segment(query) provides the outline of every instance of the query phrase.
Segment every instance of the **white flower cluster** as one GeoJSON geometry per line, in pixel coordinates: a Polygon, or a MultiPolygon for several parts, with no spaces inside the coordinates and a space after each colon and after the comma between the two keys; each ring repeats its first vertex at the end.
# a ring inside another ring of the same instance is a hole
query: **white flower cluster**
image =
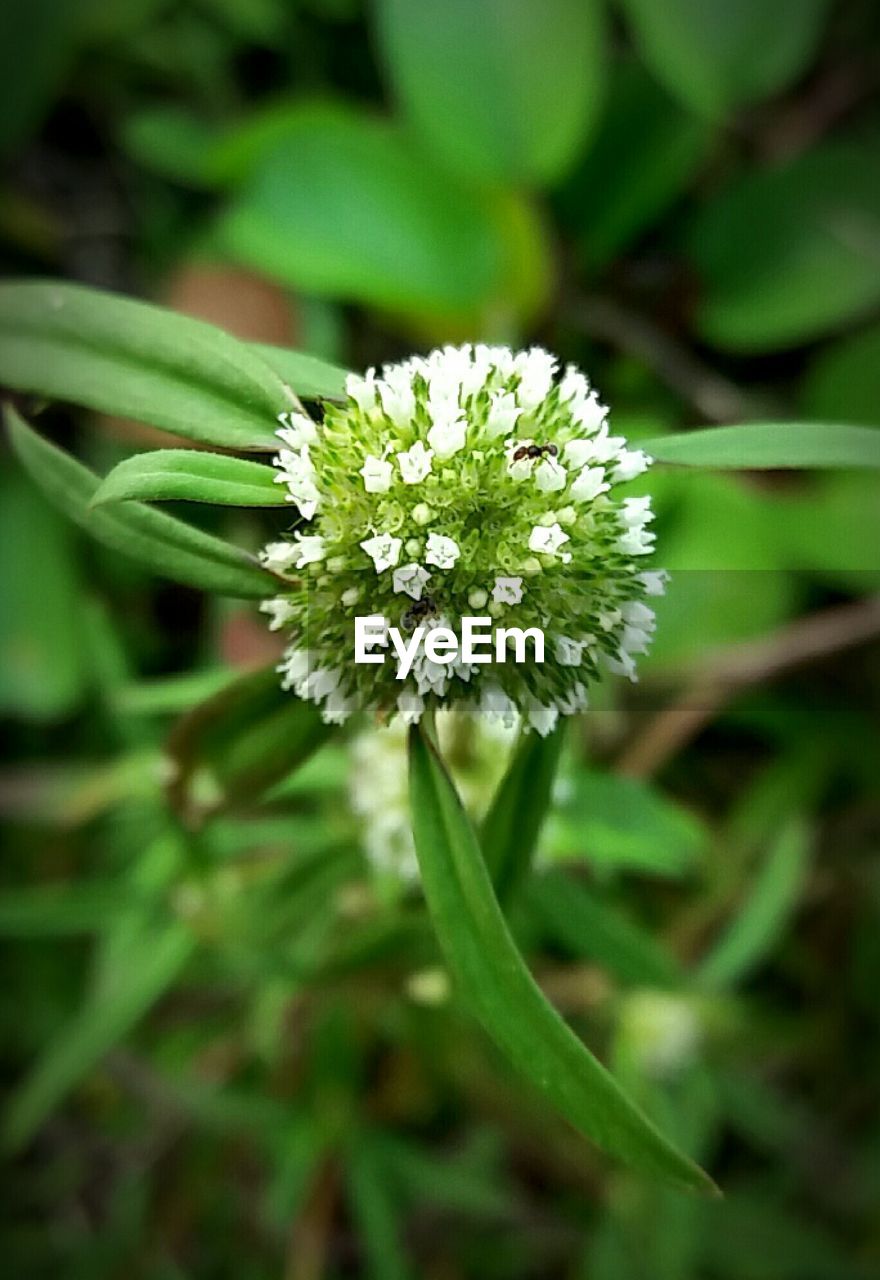
{"type": "MultiPolygon", "coordinates": [[[[349,796],[353,810],[360,820],[365,853],[375,874],[408,883],[417,882],[418,873],[408,796],[406,728],[400,720],[390,725],[368,729],[353,737],[350,746],[352,766],[349,776],[349,796]]],[[[440,747],[452,771],[456,787],[473,819],[478,822],[484,815],[505,770],[517,730],[515,725],[506,726],[456,710],[442,712],[437,718],[437,730],[440,747]]]]}
{"type": "Polygon", "coordinates": [[[325,720],[339,723],[361,707],[416,723],[430,702],[467,701],[507,724],[521,712],[526,725],[546,735],[559,718],[585,708],[588,684],[603,668],[635,678],[635,660],[649,645],[655,618],[645,598],[662,593],[665,574],[642,570],[640,562],[654,548],[649,497],[614,497],[614,490],[646,470],[648,457],[610,432],[606,410],[582,373],[570,365],[560,376],[555,358],[539,348],[517,353],[502,347],[464,345],[440,350],[346,380],[346,403],[326,405],[322,423],[298,413],[283,414],[276,477],[308,526],[265,548],[261,559],[283,581],[279,595],[263,604],[272,628],[289,631],[292,640],[280,669],[284,685],[321,705],[325,720]],[[484,666],[438,663],[420,651],[405,682],[396,680],[394,662],[363,666],[353,663],[355,616],[382,615],[390,625],[412,633],[418,624],[454,626],[461,617],[477,613],[493,618],[499,625],[541,628],[547,641],[546,661],[484,666]]]}

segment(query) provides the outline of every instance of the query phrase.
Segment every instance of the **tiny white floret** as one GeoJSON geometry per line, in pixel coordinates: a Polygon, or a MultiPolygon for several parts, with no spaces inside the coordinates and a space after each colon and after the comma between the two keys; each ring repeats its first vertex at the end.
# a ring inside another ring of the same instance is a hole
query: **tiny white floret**
{"type": "Polygon", "coordinates": [[[537,553],[553,556],[557,555],[564,544],[570,540],[569,535],[563,531],[559,523],[553,523],[549,527],[541,526],[535,526],[531,532],[528,545],[529,549],[537,553]]]}
{"type": "Polygon", "coordinates": [[[511,726],[515,724],[517,717],[516,703],[496,684],[488,684],[483,690],[480,705],[481,712],[490,719],[502,721],[506,725],[511,726]]]}
{"type": "Polygon", "coordinates": [[[421,600],[424,589],[431,576],[422,566],[414,563],[395,569],[393,575],[393,589],[395,593],[405,593],[416,601],[421,600]]]}
{"type": "Polygon", "coordinates": [[[398,564],[402,543],[402,539],[383,532],[363,541],[359,545],[373,561],[377,574],[398,564]]]}
{"type": "Polygon", "coordinates": [[[604,425],[608,412],[607,406],[600,402],[594,390],[584,401],[575,404],[573,408],[573,418],[585,431],[597,431],[604,425]]]}
{"type": "Polygon", "coordinates": [[[467,423],[463,418],[452,419],[445,417],[440,417],[430,429],[427,436],[428,442],[435,455],[442,460],[450,458],[464,447],[466,439],[467,423]]]}
{"type": "Polygon", "coordinates": [[[389,461],[368,454],[360,471],[364,481],[364,488],[367,493],[386,493],[390,487],[392,479],[392,466],[389,461]]]}
{"type": "Polygon", "coordinates": [[[296,545],[291,541],[280,541],[267,544],[262,550],[259,555],[260,562],[269,570],[278,573],[284,573],[292,567],[296,559],[297,553],[296,545]]]}
{"type": "Polygon", "coordinates": [[[606,482],[604,469],[600,466],[584,466],[572,484],[570,491],[571,497],[579,501],[591,501],[601,493],[609,491],[610,485],[606,482]]]}
{"type": "Polygon", "coordinates": [[[509,392],[495,392],[492,396],[485,428],[486,434],[490,439],[510,434],[514,429],[518,418],[523,411],[521,407],[517,404],[515,396],[509,392]]]}
{"type": "Polygon", "coordinates": [[[297,556],[296,566],[299,570],[309,564],[319,562],[324,559],[325,551],[324,538],[319,535],[302,535],[298,533],[295,535],[297,556]]]}
{"type": "Polygon", "coordinates": [[[535,482],[538,489],[543,492],[553,492],[563,489],[567,481],[567,475],[565,470],[555,458],[548,457],[541,460],[535,471],[535,482]]]}
{"type": "Polygon", "coordinates": [[[558,708],[554,705],[544,705],[534,698],[529,696],[526,703],[527,709],[527,724],[536,730],[540,736],[545,737],[553,730],[557,722],[559,713],[558,708]]]}
{"type": "Polygon", "coordinates": [[[665,587],[669,580],[669,571],[661,570],[656,571],[646,571],[639,575],[641,581],[644,586],[646,593],[649,597],[656,597],[664,595],[665,591],[665,587]]]}
{"type": "Polygon", "coordinates": [[[396,426],[404,427],[410,425],[415,413],[415,397],[409,376],[402,376],[398,370],[386,368],[385,377],[379,384],[382,406],[386,414],[396,426]]]}
{"type": "Polygon", "coordinates": [[[270,617],[269,631],[277,631],[287,624],[295,614],[295,610],[291,602],[283,597],[278,597],[265,600],[259,606],[259,611],[266,614],[270,617]]]}
{"type": "Polygon", "coordinates": [[[423,698],[417,693],[406,691],[397,696],[397,708],[405,724],[410,725],[417,723],[424,711],[425,705],[423,698]]]}
{"type": "Polygon", "coordinates": [[[494,603],[515,605],[521,603],[523,596],[523,579],[519,577],[496,577],[492,593],[494,603]]]}
{"type": "Polygon", "coordinates": [[[397,460],[403,481],[407,484],[414,484],[421,483],[430,472],[432,467],[433,451],[426,448],[422,441],[417,441],[410,449],[397,454],[397,460]]]}
{"type": "Polygon", "coordinates": [[[612,473],[612,478],[615,483],[625,483],[637,477],[647,470],[650,460],[648,456],[644,451],[623,449],[617,456],[617,461],[612,473]]]}
{"type": "Polygon", "coordinates": [[[298,412],[286,412],[278,415],[278,421],[282,424],[282,428],[276,433],[280,439],[294,450],[299,450],[304,445],[314,444],[318,438],[317,426],[308,416],[298,412]]]}
{"type": "Polygon", "coordinates": [[[555,651],[557,659],[562,666],[579,666],[582,660],[584,642],[575,640],[565,635],[558,635],[555,641],[555,651]]]}
{"type": "Polygon", "coordinates": [[[369,368],[363,377],[355,374],[349,374],[345,381],[345,392],[358,406],[362,411],[368,411],[376,407],[376,394],[377,390],[375,374],[375,369],[369,368]]]}
{"type": "Polygon", "coordinates": [[[433,533],[428,535],[425,557],[426,562],[442,569],[451,569],[455,564],[460,554],[460,550],[457,543],[451,538],[433,533]]]}
{"type": "Polygon", "coordinates": [[[530,410],[536,408],[548,395],[552,385],[553,377],[557,367],[557,359],[541,348],[534,347],[529,350],[518,354],[515,358],[515,367],[520,376],[520,382],[516,394],[520,405],[525,409],[530,410]]]}
{"type": "Polygon", "coordinates": [[[588,438],[578,437],[567,442],[563,448],[563,455],[570,468],[579,469],[591,461],[595,460],[596,453],[594,440],[588,438]]]}

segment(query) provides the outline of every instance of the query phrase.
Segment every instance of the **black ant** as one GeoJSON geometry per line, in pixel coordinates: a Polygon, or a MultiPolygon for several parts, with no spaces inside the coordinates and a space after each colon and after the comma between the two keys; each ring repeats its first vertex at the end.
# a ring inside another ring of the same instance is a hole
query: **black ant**
{"type": "Polygon", "coordinates": [[[402,621],[403,626],[411,630],[422,620],[427,617],[436,614],[437,610],[436,604],[431,596],[427,595],[414,602],[407,610],[403,616],[402,621]]]}
{"type": "Polygon", "coordinates": [[[554,458],[558,456],[558,447],[553,443],[541,445],[533,444],[519,446],[513,454],[512,461],[516,462],[527,459],[531,460],[540,458],[546,454],[554,458]]]}

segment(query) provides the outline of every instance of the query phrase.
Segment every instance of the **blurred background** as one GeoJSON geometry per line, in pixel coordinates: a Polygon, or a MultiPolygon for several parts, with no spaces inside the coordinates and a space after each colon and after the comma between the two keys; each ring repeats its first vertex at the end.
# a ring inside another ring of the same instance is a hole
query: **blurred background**
{"type": "MultiPolygon", "coordinates": [[[[660,1123],[712,1171],[726,1198],[711,1204],[663,1191],[611,1165],[539,1107],[451,998],[412,880],[401,735],[363,725],[325,747],[292,779],[252,769],[255,729],[229,694],[230,672],[272,662],[278,648],[254,610],[148,578],[55,515],[4,451],[0,479],[0,754],[3,1125],[2,1253],[12,1277],[155,1280],[558,1280],[867,1280],[880,1274],[880,740],[880,501],[871,473],[711,475],[657,468],[644,485],[656,497],[659,562],[674,572],[641,684],[599,689],[592,713],[574,727],[535,872],[511,905],[511,922],[547,994],[660,1123]]],[[[450,340],[538,341],[591,374],[621,431],[636,438],[703,424],[794,419],[880,424],[880,13],[874,0],[130,0],[7,0],[0,10],[0,265],[8,276],[56,275],[163,302],[249,338],[294,346],[355,369],[450,340]]],[[[37,424],[101,470],[162,433],[53,406],[37,424]]],[[[464,724],[448,724],[449,757],[475,814],[486,807],[506,745],[464,724]]],[[[188,509],[187,517],[254,548],[271,534],[272,514],[188,509]]],[[[246,678],[249,704],[282,716],[269,685],[246,678]]]]}

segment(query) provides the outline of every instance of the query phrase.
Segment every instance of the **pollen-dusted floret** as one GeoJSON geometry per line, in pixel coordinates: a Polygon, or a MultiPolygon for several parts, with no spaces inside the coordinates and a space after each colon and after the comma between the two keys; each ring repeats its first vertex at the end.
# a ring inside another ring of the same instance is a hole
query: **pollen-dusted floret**
{"type": "Polygon", "coordinates": [[[635,657],[648,649],[655,618],[644,599],[662,593],[665,574],[642,570],[643,558],[653,550],[650,498],[615,498],[614,490],[647,469],[648,456],[609,431],[606,409],[584,375],[572,366],[560,372],[555,358],[538,348],[516,353],[506,348],[465,344],[347,378],[345,403],[327,404],[320,424],[298,413],[282,414],[276,476],[308,525],[264,550],[262,561],[286,583],[275,599],[262,605],[272,627],[288,631],[292,640],[279,669],[284,687],[321,704],[325,719],[338,723],[360,708],[415,724],[429,705],[465,702],[488,716],[508,722],[519,712],[526,726],[548,734],[559,718],[585,708],[588,684],[605,669],[636,678],[635,657]],[[420,649],[405,680],[398,680],[388,635],[372,641],[384,664],[355,664],[354,618],[377,614],[406,635],[418,626],[447,625],[458,631],[460,618],[485,613],[496,627],[540,628],[546,637],[545,660],[486,665],[438,664],[420,649]]]}

